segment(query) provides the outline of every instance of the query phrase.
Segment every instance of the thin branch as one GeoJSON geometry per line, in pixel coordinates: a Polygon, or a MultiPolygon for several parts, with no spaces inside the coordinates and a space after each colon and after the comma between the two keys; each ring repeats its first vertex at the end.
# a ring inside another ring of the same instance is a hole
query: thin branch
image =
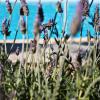
{"type": "MultiPolygon", "coordinates": [[[[11,22],[12,18],[12,14],[11,14],[9,19],[8,26],[10,27],[11,22]]],[[[12,8],[12,13],[13,13],[15,6],[17,2],[17,0],[15,0],[14,4],[12,8]]]]}
{"type": "Polygon", "coordinates": [[[89,11],[92,5],[94,0],[92,0],[89,6],[89,11]]]}
{"type": "Polygon", "coordinates": [[[15,35],[14,40],[11,47],[9,52],[8,57],[9,59],[9,56],[11,53],[15,43],[17,37],[19,25],[19,21],[18,23],[15,35]]]}

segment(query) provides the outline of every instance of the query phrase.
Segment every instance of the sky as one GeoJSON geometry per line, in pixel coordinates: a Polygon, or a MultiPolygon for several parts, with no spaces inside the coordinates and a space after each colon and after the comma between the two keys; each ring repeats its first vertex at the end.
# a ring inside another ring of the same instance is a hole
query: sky
{"type": "MultiPolygon", "coordinates": [[[[41,0],[43,2],[56,2],[60,0],[58,0],[41,0]]],[[[39,0],[25,0],[28,2],[38,2],[39,0]]],[[[67,0],[70,2],[78,2],[80,0],[67,0]]],[[[100,4],[100,0],[94,0],[95,3],[99,2],[100,4]]],[[[14,2],[15,0],[10,0],[8,1],[14,2]]],[[[4,0],[0,0],[2,2],[6,1],[4,0]]],[[[16,0],[18,1],[19,1],[21,0],[16,0]]],[[[92,0],[88,0],[90,1],[92,0]]],[[[63,1],[64,1],[65,0],[63,0],[63,1]]]]}

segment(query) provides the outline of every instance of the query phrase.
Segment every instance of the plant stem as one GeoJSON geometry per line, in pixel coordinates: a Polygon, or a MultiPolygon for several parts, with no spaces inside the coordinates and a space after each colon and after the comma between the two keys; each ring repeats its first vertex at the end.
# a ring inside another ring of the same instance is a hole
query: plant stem
{"type": "Polygon", "coordinates": [[[82,100],[86,100],[85,99],[89,93],[91,88],[99,81],[100,81],[100,77],[99,77],[93,81],[86,90],[84,97],[83,96],[82,100]]]}
{"type": "MultiPolygon", "coordinates": [[[[64,9],[65,9],[64,13],[64,17],[63,28],[62,30],[65,31],[67,23],[67,10],[68,4],[68,0],[65,0],[65,4],[64,9]]],[[[63,35],[64,37],[64,32],[63,35]]]]}
{"type": "MultiPolygon", "coordinates": [[[[28,42],[29,44],[28,37],[28,16],[26,16],[26,36],[27,40],[26,47],[26,61],[28,61],[28,42]]],[[[27,62],[25,62],[25,86],[27,86],[26,80],[27,81],[26,79],[27,73],[27,62]]]]}
{"type": "MultiPolygon", "coordinates": [[[[9,18],[9,22],[8,25],[10,28],[12,17],[13,14],[11,14],[9,18]]],[[[15,0],[14,4],[12,8],[12,13],[14,10],[15,6],[17,2],[17,0],[15,0]]]]}
{"type": "Polygon", "coordinates": [[[28,52],[28,45],[29,41],[28,36],[28,16],[26,16],[26,35],[27,41],[26,52],[28,52]]]}
{"type": "Polygon", "coordinates": [[[8,57],[9,57],[10,53],[11,53],[13,48],[16,41],[17,36],[18,32],[19,24],[19,20],[18,23],[16,30],[15,36],[11,47],[10,50],[8,57]]]}
{"type": "Polygon", "coordinates": [[[23,38],[22,49],[22,66],[24,63],[24,54],[25,42],[25,35],[23,33],[23,38]]]}
{"type": "Polygon", "coordinates": [[[4,42],[5,54],[7,54],[7,49],[6,42],[7,38],[5,34],[4,35],[4,42]]]}

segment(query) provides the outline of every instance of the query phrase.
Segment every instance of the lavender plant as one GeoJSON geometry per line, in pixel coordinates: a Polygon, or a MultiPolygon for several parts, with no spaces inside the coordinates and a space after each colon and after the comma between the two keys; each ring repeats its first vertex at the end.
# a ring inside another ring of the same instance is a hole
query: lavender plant
{"type": "Polygon", "coordinates": [[[4,36],[4,43],[5,49],[5,53],[7,53],[7,49],[6,44],[7,36],[9,36],[11,32],[10,30],[9,32],[8,20],[5,18],[2,23],[2,32],[4,36]]]}
{"type": "MultiPolygon", "coordinates": [[[[45,46],[43,49],[45,48],[45,52],[48,51],[50,50],[48,60],[49,58],[49,62],[46,62],[45,53],[41,56],[41,54],[38,54],[41,60],[41,63],[36,63],[36,53],[40,53],[37,49],[38,39],[35,38],[32,42],[31,40],[30,49],[32,54],[31,59],[32,62],[29,64],[26,58],[24,64],[19,65],[21,64],[20,60],[15,63],[9,60],[7,56],[3,50],[1,48],[0,57],[0,99],[3,100],[7,99],[8,100],[35,100],[33,99],[40,100],[74,100],[72,99],[79,100],[99,100],[100,98],[100,93],[99,95],[100,89],[100,62],[100,41],[98,37],[97,40],[97,44],[89,45],[88,49],[84,46],[80,45],[80,48],[76,46],[73,48],[71,48],[72,45],[67,43],[65,40],[63,45],[61,41],[60,42],[56,39],[55,39],[57,43],[57,50],[55,53],[55,47],[49,47],[49,50],[45,46]],[[78,49],[75,51],[74,53],[74,49],[78,49]]],[[[41,31],[46,31],[47,36],[48,35],[48,31],[49,29],[52,33],[55,29],[56,25],[56,19],[57,15],[55,14],[56,18],[55,16],[52,21],[51,21],[46,24],[42,24],[44,17],[41,5],[39,3],[38,15],[36,19],[35,28],[34,32],[37,34],[41,33],[41,31]]],[[[27,30],[27,23],[24,18],[24,15],[28,17],[28,11],[25,0],[21,0],[22,5],[24,2],[24,8],[23,5],[21,10],[20,8],[20,31],[21,31],[23,35],[25,35],[27,30]]],[[[83,8],[90,9],[87,7],[80,8],[80,5],[78,10],[77,8],[77,16],[75,24],[79,26],[82,20],[83,8]]],[[[7,35],[8,29],[7,24],[7,20],[4,20],[2,26],[3,34],[7,35]]],[[[61,8],[60,3],[57,11],[62,13],[63,10],[61,8]]],[[[88,14],[90,10],[84,10],[84,15],[88,14]]],[[[19,48],[18,47],[15,54],[19,55],[19,48]]],[[[88,30],[88,34],[89,38],[88,42],[90,42],[90,33],[88,30]]],[[[23,45],[22,51],[24,54],[24,47],[23,45]]],[[[45,41],[50,39],[45,37],[45,41]]],[[[88,2],[83,6],[87,6],[88,2]]],[[[49,45],[47,41],[45,45],[49,45]]],[[[77,32],[74,33],[77,34],[77,32]]],[[[72,31],[74,30],[73,28],[72,31]]]]}

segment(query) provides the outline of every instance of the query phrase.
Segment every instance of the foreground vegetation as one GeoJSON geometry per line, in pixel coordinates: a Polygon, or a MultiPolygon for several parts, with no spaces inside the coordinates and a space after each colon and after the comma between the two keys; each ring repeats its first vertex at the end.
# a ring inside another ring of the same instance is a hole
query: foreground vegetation
{"type": "MultiPolygon", "coordinates": [[[[99,100],[100,98],[100,53],[95,48],[95,46],[94,46],[90,49],[89,50],[89,55],[84,58],[85,59],[85,63],[82,67],[80,60],[78,60],[74,63],[80,63],[80,67],[79,68],[75,68],[78,67],[73,65],[76,65],[70,62],[69,64],[70,59],[69,59],[68,53],[64,61],[63,66],[59,66],[59,63],[55,66],[51,66],[54,64],[50,63],[47,63],[49,64],[42,62],[41,64],[37,65],[36,65],[34,61],[30,64],[25,61],[25,64],[23,65],[20,64],[20,61],[18,61],[14,64],[10,61],[7,58],[7,57],[3,51],[1,52],[0,57],[0,96],[1,100],[4,100],[4,98],[8,98],[12,100],[33,100],[35,99],[40,100],[44,99],[42,100],[99,100]],[[92,55],[92,59],[91,57],[92,55]]],[[[57,62],[59,62],[59,57],[58,56],[58,61],[57,62]]],[[[100,52],[100,49],[98,49],[99,50],[100,52]]]]}
{"type": "MultiPolygon", "coordinates": [[[[94,41],[93,40],[93,45],[91,45],[91,35],[88,29],[87,34],[89,35],[87,36],[88,42],[87,48],[88,49],[84,48],[86,50],[81,51],[81,40],[82,36],[81,32],[80,33],[80,42],[78,46],[78,50],[72,54],[70,47],[73,44],[67,42],[68,36],[64,34],[65,32],[66,22],[65,20],[64,25],[62,29],[62,32],[64,39],[59,40],[55,39],[56,43],[58,47],[57,52],[55,52],[54,48],[50,47],[51,48],[46,48],[48,44],[48,42],[50,38],[48,35],[48,30],[52,33],[57,35],[58,33],[56,25],[56,21],[57,13],[63,13],[63,11],[61,7],[61,2],[57,2],[57,11],[53,20],[51,20],[46,24],[41,25],[44,19],[44,16],[42,6],[40,1],[39,4],[38,11],[38,15],[36,18],[34,33],[35,37],[31,44],[30,43],[30,48],[28,51],[28,44],[25,49],[25,45],[24,42],[22,44],[22,56],[21,61],[19,58],[16,63],[14,63],[8,59],[14,44],[16,40],[16,36],[15,35],[14,43],[13,43],[9,53],[7,51],[6,41],[7,37],[11,32],[9,31],[12,15],[13,10],[10,3],[9,0],[7,2],[7,9],[10,15],[10,19],[9,20],[5,19],[2,24],[2,32],[4,36],[4,43],[0,48],[0,100],[54,100],[100,100],[100,41],[99,37],[100,29],[100,25],[98,28],[98,15],[99,17],[98,10],[98,6],[94,17],[93,23],[88,23],[92,25],[94,29],[95,27],[96,37],[93,37],[94,41]],[[42,48],[38,47],[42,45],[37,44],[39,37],[39,32],[40,34],[43,30],[45,33],[44,40],[46,41],[42,48]],[[31,53],[30,62],[28,61],[29,55],[31,53]],[[24,52],[26,52],[26,56],[24,59],[24,52]],[[73,57],[75,53],[77,54],[75,58],[73,57]],[[42,53],[40,50],[42,49],[42,53]]],[[[87,18],[87,15],[89,18],[89,10],[92,4],[92,1],[89,7],[88,0],[84,3],[85,0],[79,0],[87,7],[82,7],[85,9],[78,10],[78,15],[74,18],[79,18],[79,20],[73,19],[75,20],[72,25],[71,34],[73,35],[77,34],[77,32],[82,30],[82,28],[83,20],[87,20],[85,18],[82,20],[83,16],[87,18]]],[[[25,37],[25,34],[27,34],[27,20],[29,14],[29,10],[27,4],[25,0],[21,0],[20,19],[20,31],[22,32],[23,36],[23,41],[24,41],[25,37]],[[25,15],[26,17],[26,22],[24,19],[25,15]]],[[[19,55],[19,51],[17,50],[15,55],[19,55]]],[[[16,34],[17,36],[18,30],[18,26],[16,30],[16,34]]],[[[17,0],[15,0],[14,6],[15,6],[17,0]]],[[[73,50],[77,48],[75,47],[74,46],[73,50]]],[[[66,1],[66,5],[67,7],[67,3],[66,1]]]]}

